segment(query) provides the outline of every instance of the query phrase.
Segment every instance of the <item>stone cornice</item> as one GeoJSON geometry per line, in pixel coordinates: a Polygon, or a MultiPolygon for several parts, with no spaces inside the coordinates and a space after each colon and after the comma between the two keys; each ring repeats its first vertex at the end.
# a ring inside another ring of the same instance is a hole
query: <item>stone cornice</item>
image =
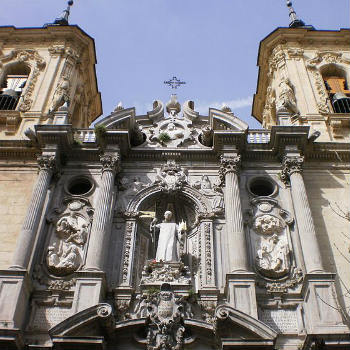
{"type": "MultiPolygon", "coordinates": [[[[204,149],[186,148],[176,148],[158,147],[154,148],[140,147],[131,147],[129,143],[129,132],[124,130],[108,130],[104,136],[105,144],[105,149],[115,146],[119,147],[123,161],[147,162],[162,161],[166,159],[175,159],[183,161],[202,161],[219,165],[219,156],[224,153],[239,152],[243,162],[280,162],[286,146],[295,146],[304,154],[306,163],[315,161],[320,162],[332,162],[336,164],[343,164],[350,161],[350,151],[348,143],[332,142],[312,142],[308,141],[309,127],[295,127],[277,126],[272,128],[270,141],[263,143],[248,143],[246,133],[228,131],[228,132],[221,131],[219,136],[223,141],[217,149],[213,147],[204,149]]],[[[64,154],[67,161],[99,162],[99,149],[96,142],[76,142],[73,138],[73,130],[70,125],[39,125],[35,126],[37,143],[29,140],[0,140],[0,159],[5,159],[18,161],[23,160],[35,160],[35,154],[48,145],[58,145],[64,154]]]]}

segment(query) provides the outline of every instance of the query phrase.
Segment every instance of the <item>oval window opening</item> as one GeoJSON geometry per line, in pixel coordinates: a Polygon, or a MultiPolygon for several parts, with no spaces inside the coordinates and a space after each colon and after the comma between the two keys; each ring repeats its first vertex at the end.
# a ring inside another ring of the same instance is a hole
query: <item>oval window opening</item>
{"type": "Polygon", "coordinates": [[[268,196],[272,195],[275,191],[275,187],[273,183],[265,179],[257,179],[252,181],[249,187],[250,192],[254,195],[257,196],[268,196]]]}
{"type": "Polygon", "coordinates": [[[91,190],[93,185],[92,184],[90,180],[84,178],[80,178],[73,181],[72,182],[68,187],[68,190],[70,194],[75,195],[82,195],[87,193],[91,190]]]}

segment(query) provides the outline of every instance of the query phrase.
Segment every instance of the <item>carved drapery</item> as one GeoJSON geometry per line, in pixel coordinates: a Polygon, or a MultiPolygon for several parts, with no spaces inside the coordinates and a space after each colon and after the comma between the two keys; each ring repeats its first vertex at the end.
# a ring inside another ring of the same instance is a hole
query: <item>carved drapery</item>
{"type": "Polygon", "coordinates": [[[239,155],[235,155],[231,156],[221,156],[221,165],[219,173],[220,175],[221,183],[225,183],[224,195],[225,205],[226,230],[228,246],[228,255],[229,263],[228,265],[231,272],[242,271],[248,271],[248,263],[246,241],[244,231],[242,213],[240,194],[238,182],[238,174],[241,156],[239,155]]]}
{"type": "Polygon", "coordinates": [[[93,220],[85,270],[91,270],[102,271],[106,254],[107,231],[110,221],[110,205],[112,202],[115,176],[119,168],[120,158],[119,154],[106,154],[101,156],[100,159],[102,166],[102,173],[99,194],[96,206],[96,209],[93,220]]]}
{"type": "Polygon", "coordinates": [[[296,219],[298,226],[300,239],[302,248],[306,270],[309,273],[323,271],[320,252],[318,244],[313,220],[311,211],[308,200],[304,182],[302,175],[302,166],[304,158],[300,156],[288,156],[288,155],[283,158],[282,164],[283,168],[282,173],[285,178],[289,177],[291,188],[291,192],[295,213],[296,219]]]}
{"type": "Polygon", "coordinates": [[[45,200],[52,176],[57,169],[56,166],[56,157],[51,154],[39,155],[38,159],[39,174],[35,186],[33,190],[31,199],[16,246],[11,269],[27,269],[30,259],[37,232],[37,230],[43,210],[45,200]]]}

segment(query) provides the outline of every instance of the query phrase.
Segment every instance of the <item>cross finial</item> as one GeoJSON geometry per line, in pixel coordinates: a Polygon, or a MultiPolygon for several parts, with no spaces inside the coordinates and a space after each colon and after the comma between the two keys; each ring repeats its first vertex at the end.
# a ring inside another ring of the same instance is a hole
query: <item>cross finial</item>
{"type": "Polygon", "coordinates": [[[289,14],[290,20],[289,27],[291,28],[304,27],[305,25],[305,23],[297,17],[296,13],[293,7],[292,1],[288,0],[286,2],[286,4],[289,9],[289,14]]]}
{"type": "Polygon", "coordinates": [[[60,17],[56,18],[54,24],[57,25],[69,25],[68,20],[69,19],[70,11],[71,6],[73,6],[74,2],[73,0],[69,0],[67,3],[67,7],[62,13],[60,17]]]}
{"type": "Polygon", "coordinates": [[[176,89],[180,86],[186,84],[186,82],[182,81],[181,81],[175,76],[173,76],[173,78],[167,81],[164,81],[164,84],[169,85],[172,89],[176,89]]]}

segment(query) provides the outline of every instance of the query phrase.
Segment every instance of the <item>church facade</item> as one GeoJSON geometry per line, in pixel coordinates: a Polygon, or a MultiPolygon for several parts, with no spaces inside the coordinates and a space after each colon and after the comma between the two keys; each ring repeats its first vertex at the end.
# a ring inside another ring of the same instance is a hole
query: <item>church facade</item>
{"type": "Polygon", "coordinates": [[[102,114],[101,100],[96,81],[94,40],[76,26],[70,26],[64,16],[58,22],[41,28],[0,27],[0,122],[0,209],[0,348],[5,349],[137,349],[158,350],[213,349],[346,349],[350,348],[349,199],[350,157],[350,31],[319,31],[294,21],[289,28],[278,28],[261,42],[258,55],[259,74],[252,115],[261,122],[264,129],[252,130],[227,107],[209,110],[207,115],[198,114],[193,101],[179,102],[175,94],[168,102],[154,101],[152,110],[143,115],[121,105],[89,129],[90,123],[102,114]]]}

